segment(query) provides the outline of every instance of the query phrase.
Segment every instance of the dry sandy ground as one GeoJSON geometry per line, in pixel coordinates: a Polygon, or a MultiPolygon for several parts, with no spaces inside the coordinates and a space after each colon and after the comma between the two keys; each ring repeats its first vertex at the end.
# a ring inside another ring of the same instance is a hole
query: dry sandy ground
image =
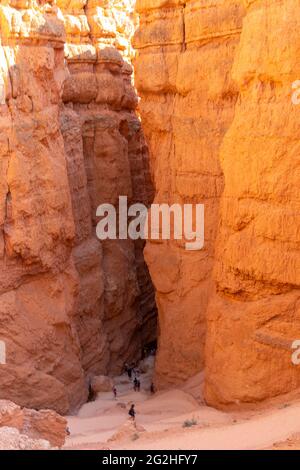
{"type": "Polygon", "coordinates": [[[65,445],[65,449],[135,449],[158,450],[170,449],[201,450],[239,450],[272,448],[277,449],[300,449],[300,401],[282,405],[275,405],[267,410],[225,413],[205,406],[201,400],[202,376],[199,375],[186,383],[182,388],[158,393],[153,396],[149,393],[152,373],[151,357],[146,365],[150,368],[141,377],[142,389],[140,393],[132,391],[132,385],[125,375],[115,379],[118,395],[117,401],[113,398],[112,393],[101,393],[95,402],[85,404],[76,416],[67,417],[71,433],[65,445]],[[138,429],[128,422],[128,410],[131,403],[136,403],[138,429]],[[188,420],[194,420],[197,424],[187,428],[182,425],[188,420]]]}
{"type": "Polygon", "coordinates": [[[300,450],[300,435],[299,433],[291,436],[291,437],[284,441],[277,443],[275,443],[271,449],[274,450],[300,450]]]}

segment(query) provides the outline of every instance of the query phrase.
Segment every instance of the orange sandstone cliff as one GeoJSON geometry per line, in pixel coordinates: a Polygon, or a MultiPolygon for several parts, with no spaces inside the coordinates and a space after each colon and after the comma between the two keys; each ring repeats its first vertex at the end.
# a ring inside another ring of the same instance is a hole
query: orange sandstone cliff
{"type": "Polygon", "coordinates": [[[299,129],[300,108],[292,103],[292,84],[300,75],[299,57],[300,43],[299,33],[300,23],[299,5],[295,0],[277,1],[247,1],[247,14],[244,21],[239,48],[236,54],[232,71],[232,75],[239,88],[239,99],[235,108],[234,120],[227,132],[220,151],[220,159],[225,179],[225,188],[222,196],[219,233],[217,241],[215,270],[216,292],[211,299],[208,314],[206,361],[206,396],[209,403],[223,404],[245,402],[255,402],[300,388],[300,369],[291,360],[293,341],[300,338],[300,184],[299,129]]]}
{"type": "Polygon", "coordinates": [[[205,204],[205,248],[199,252],[188,252],[173,242],[158,243],[152,240],[147,244],[146,257],[155,287],[159,316],[159,348],[156,369],[156,383],[160,387],[180,382],[205,368],[205,398],[209,404],[220,406],[258,401],[299,389],[300,383],[299,369],[291,363],[292,342],[299,337],[300,274],[299,239],[300,222],[299,213],[300,164],[298,143],[300,108],[293,105],[291,98],[292,84],[300,75],[297,59],[300,45],[298,3],[293,0],[236,1],[232,0],[138,0],[137,7],[140,17],[140,26],[134,39],[138,54],[135,62],[137,87],[141,96],[141,112],[144,131],[148,140],[157,202],[196,202],[205,204]]]}
{"type": "Polygon", "coordinates": [[[299,184],[298,125],[300,121],[300,108],[291,103],[292,83],[300,78],[298,60],[300,16],[297,0],[136,0],[1,0],[0,11],[0,340],[6,343],[8,364],[0,366],[0,397],[27,407],[54,409],[65,414],[87,400],[89,379],[95,374],[118,374],[125,361],[139,358],[143,345],[156,339],[156,311],[152,283],[143,256],[144,242],[125,240],[99,241],[96,237],[96,207],[103,202],[118,205],[118,196],[127,195],[129,203],[180,203],[205,204],[205,247],[199,251],[186,251],[182,241],[148,241],[144,254],[156,292],[159,322],[155,381],[159,389],[182,382],[201,370],[205,371],[205,399],[213,406],[256,402],[300,389],[300,370],[291,363],[291,343],[299,337],[299,229],[299,184]],[[132,83],[133,63],[135,71],[135,85],[141,98],[137,117],[138,98],[132,83]]]}
{"type": "Polygon", "coordinates": [[[159,244],[151,241],[147,245],[146,258],[155,287],[159,316],[159,348],[156,369],[156,380],[161,387],[180,382],[196,373],[204,367],[204,349],[206,334],[206,316],[208,304],[214,288],[212,273],[214,263],[215,245],[219,219],[219,204],[224,185],[224,179],[219,157],[219,150],[225,134],[233,119],[238,90],[231,78],[231,70],[240,35],[244,10],[240,2],[232,0],[216,1],[162,1],[137,0],[137,10],[140,15],[140,27],[135,36],[134,44],[138,51],[138,56],[135,62],[136,84],[141,96],[141,112],[144,131],[150,148],[152,172],[156,191],[155,203],[205,203],[205,248],[200,251],[189,251],[174,241],[159,244]]]}
{"type": "Polygon", "coordinates": [[[7,364],[0,367],[0,397],[33,408],[48,407],[64,413],[75,408],[87,399],[89,377],[96,373],[118,373],[125,362],[139,356],[143,342],[151,341],[155,335],[155,308],[150,279],[142,255],[143,245],[128,241],[108,241],[100,244],[95,235],[95,208],[103,202],[117,203],[118,195],[128,195],[129,201],[149,203],[153,194],[147,164],[147,149],[135,110],[137,99],[131,83],[131,66],[122,57],[129,59],[132,53],[129,40],[133,30],[133,12],[128,2],[83,0],[35,1],[0,1],[0,4],[0,281],[0,339],[6,342],[7,364]]]}

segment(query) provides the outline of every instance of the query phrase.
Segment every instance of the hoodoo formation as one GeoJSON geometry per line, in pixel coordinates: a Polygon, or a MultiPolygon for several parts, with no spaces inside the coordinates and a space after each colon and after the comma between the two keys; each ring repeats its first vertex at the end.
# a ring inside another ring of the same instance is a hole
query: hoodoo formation
{"type": "Polygon", "coordinates": [[[7,364],[0,367],[0,396],[27,407],[52,408],[62,413],[73,410],[87,399],[89,376],[94,374],[119,373],[125,361],[139,356],[143,344],[155,339],[155,305],[152,285],[143,257],[143,244],[129,240],[109,240],[100,243],[95,232],[96,207],[102,202],[117,203],[119,195],[127,195],[129,201],[150,204],[153,191],[149,175],[147,149],[136,112],[137,97],[131,82],[132,69],[128,61],[131,55],[130,38],[134,30],[132,4],[127,1],[100,2],[93,0],[21,1],[0,1],[0,77],[3,84],[0,111],[0,313],[0,339],[6,343],[7,364]]]}
{"type": "Polygon", "coordinates": [[[205,374],[204,398],[209,405],[221,407],[256,403],[300,389],[300,369],[291,362],[293,340],[300,339],[300,184],[299,137],[300,107],[292,102],[292,84],[300,78],[300,12],[297,0],[0,0],[0,340],[6,344],[6,364],[0,365],[0,397],[27,408],[49,408],[63,414],[74,411],[87,400],[89,381],[94,375],[118,375],[127,361],[139,360],[144,346],[158,339],[154,383],[157,390],[179,385],[203,370],[205,374]],[[139,240],[97,240],[97,207],[104,202],[118,207],[119,196],[128,196],[128,204],[205,204],[205,246],[200,251],[187,251],[181,240],[139,240]]]}

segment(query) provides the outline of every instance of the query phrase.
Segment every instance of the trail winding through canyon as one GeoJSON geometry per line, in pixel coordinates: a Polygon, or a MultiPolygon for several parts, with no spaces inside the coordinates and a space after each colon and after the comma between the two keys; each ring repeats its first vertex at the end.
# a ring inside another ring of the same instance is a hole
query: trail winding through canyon
{"type": "Polygon", "coordinates": [[[273,404],[267,409],[257,411],[230,412],[226,413],[204,405],[199,392],[202,388],[203,376],[199,374],[186,383],[184,387],[159,393],[152,397],[149,392],[152,373],[152,366],[146,373],[141,375],[142,390],[139,394],[132,391],[132,386],[126,376],[117,377],[115,381],[118,392],[118,397],[116,401],[110,392],[100,394],[95,402],[88,403],[82,407],[77,416],[68,417],[71,434],[65,445],[66,449],[130,449],[161,450],[166,449],[215,450],[245,450],[271,448],[275,443],[287,440],[290,436],[294,436],[300,433],[300,402],[287,403],[283,405],[273,404]],[[127,421],[129,404],[136,403],[137,413],[137,431],[127,421]],[[183,423],[193,419],[197,421],[196,425],[190,428],[183,428],[183,423]]]}

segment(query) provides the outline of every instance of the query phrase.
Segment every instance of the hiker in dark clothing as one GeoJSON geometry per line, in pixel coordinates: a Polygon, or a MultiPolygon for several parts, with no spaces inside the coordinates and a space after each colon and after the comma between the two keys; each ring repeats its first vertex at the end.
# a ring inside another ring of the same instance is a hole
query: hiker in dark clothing
{"type": "Polygon", "coordinates": [[[155,394],[155,387],[153,382],[151,383],[150,392],[152,395],[155,394]]]}
{"type": "Polygon", "coordinates": [[[134,390],[135,392],[138,391],[138,382],[139,382],[137,378],[135,377],[133,384],[134,384],[134,390]]]}
{"type": "Polygon", "coordinates": [[[88,402],[91,402],[96,400],[96,398],[97,394],[94,391],[92,387],[91,382],[89,383],[89,387],[88,402]]]}
{"type": "Polygon", "coordinates": [[[127,364],[125,364],[125,371],[128,375],[128,378],[131,379],[132,377],[132,369],[133,371],[132,367],[131,367],[127,364]]]}
{"type": "Polygon", "coordinates": [[[117,397],[117,390],[115,386],[114,386],[112,390],[114,395],[115,400],[117,397]]]}
{"type": "Polygon", "coordinates": [[[135,410],[135,406],[136,405],[132,404],[128,414],[129,414],[129,415],[134,422],[135,420],[136,413],[135,410]]]}

